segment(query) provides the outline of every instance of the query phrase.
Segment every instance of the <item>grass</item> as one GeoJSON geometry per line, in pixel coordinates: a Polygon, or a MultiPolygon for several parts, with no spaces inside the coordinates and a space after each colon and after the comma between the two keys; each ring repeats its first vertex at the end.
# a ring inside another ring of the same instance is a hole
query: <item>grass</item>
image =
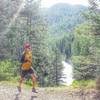
{"type": "Polygon", "coordinates": [[[96,81],[94,80],[83,80],[77,81],[75,79],[71,86],[73,88],[79,88],[90,89],[94,89],[96,86],[96,81]]]}

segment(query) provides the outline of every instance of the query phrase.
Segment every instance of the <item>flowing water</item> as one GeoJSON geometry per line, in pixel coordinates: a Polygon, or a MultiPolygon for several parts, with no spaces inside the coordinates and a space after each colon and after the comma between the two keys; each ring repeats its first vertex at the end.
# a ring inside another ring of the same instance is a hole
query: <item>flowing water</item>
{"type": "Polygon", "coordinates": [[[73,68],[72,64],[68,63],[64,61],[62,61],[63,67],[64,67],[63,70],[63,75],[62,82],[63,80],[62,84],[69,86],[71,85],[74,79],[73,78],[73,68]]]}

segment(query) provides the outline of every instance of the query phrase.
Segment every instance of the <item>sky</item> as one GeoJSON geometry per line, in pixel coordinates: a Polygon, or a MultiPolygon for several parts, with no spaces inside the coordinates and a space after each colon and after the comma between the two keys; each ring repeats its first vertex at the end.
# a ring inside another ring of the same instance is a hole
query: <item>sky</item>
{"type": "Polygon", "coordinates": [[[87,6],[88,4],[88,0],[42,0],[41,5],[41,7],[47,7],[48,8],[58,3],[66,3],[70,4],[75,5],[79,4],[87,6]]]}

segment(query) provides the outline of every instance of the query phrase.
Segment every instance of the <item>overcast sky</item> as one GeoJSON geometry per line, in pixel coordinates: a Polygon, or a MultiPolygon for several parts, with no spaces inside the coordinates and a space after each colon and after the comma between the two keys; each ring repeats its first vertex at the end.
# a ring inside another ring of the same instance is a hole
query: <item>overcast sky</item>
{"type": "Polygon", "coordinates": [[[56,4],[57,3],[66,3],[74,5],[79,4],[87,6],[88,4],[88,0],[42,0],[41,5],[41,7],[50,7],[56,4]]]}

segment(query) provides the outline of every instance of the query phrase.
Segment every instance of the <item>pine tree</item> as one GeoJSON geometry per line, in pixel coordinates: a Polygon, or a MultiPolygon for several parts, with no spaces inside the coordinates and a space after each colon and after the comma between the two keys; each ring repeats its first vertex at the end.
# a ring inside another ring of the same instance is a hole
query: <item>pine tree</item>
{"type": "Polygon", "coordinates": [[[91,25],[90,25],[87,23],[83,24],[80,25],[80,26],[76,28],[75,34],[75,38],[73,44],[73,55],[72,59],[74,64],[74,78],[77,80],[83,80],[94,79],[96,76],[97,65],[95,63],[94,56],[93,52],[94,52],[92,48],[92,47],[94,44],[94,39],[92,35],[91,34],[91,25]]]}
{"type": "Polygon", "coordinates": [[[48,61],[48,54],[47,56],[48,51],[48,47],[47,47],[48,45],[46,40],[47,34],[46,30],[46,26],[41,15],[40,9],[39,6],[40,3],[39,0],[35,2],[34,0],[26,0],[26,4],[25,7],[21,13],[21,17],[24,23],[24,25],[20,28],[23,29],[23,33],[21,33],[21,37],[22,35],[21,39],[23,36],[23,43],[27,41],[31,44],[33,56],[33,67],[36,71],[39,77],[38,78],[40,85],[43,86],[45,84],[44,79],[44,73],[41,67],[41,66],[45,69],[43,70],[47,69],[44,67],[47,67],[48,61]]]}
{"type": "Polygon", "coordinates": [[[17,40],[13,37],[15,36],[16,38],[16,33],[14,33],[15,27],[12,27],[14,24],[16,18],[15,17],[16,14],[21,2],[20,0],[15,1],[9,0],[2,0],[4,1],[0,0],[0,16],[1,14],[0,18],[0,22],[1,20],[0,25],[0,48],[1,46],[0,50],[1,48],[1,53],[0,55],[2,56],[1,58],[5,57],[3,58],[9,58],[7,59],[11,58],[12,54],[13,53],[14,53],[13,47],[15,50],[15,41],[13,40],[17,40]]]}
{"type": "Polygon", "coordinates": [[[96,0],[89,0],[90,5],[89,14],[88,18],[93,27],[92,28],[91,30],[93,31],[92,34],[94,35],[95,43],[94,47],[95,49],[94,56],[95,54],[95,61],[97,62],[95,62],[97,65],[98,66],[97,71],[97,89],[99,89],[100,91],[100,9],[98,9],[100,6],[100,1],[96,0]]]}
{"type": "Polygon", "coordinates": [[[60,84],[62,76],[63,76],[62,73],[63,67],[61,61],[62,61],[62,57],[60,52],[58,48],[57,47],[53,47],[53,49],[51,57],[52,58],[51,61],[51,65],[49,69],[49,75],[50,73],[49,77],[49,81],[48,79],[50,85],[52,86],[56,86],[54,85],[58,86],[60,84]]]}

